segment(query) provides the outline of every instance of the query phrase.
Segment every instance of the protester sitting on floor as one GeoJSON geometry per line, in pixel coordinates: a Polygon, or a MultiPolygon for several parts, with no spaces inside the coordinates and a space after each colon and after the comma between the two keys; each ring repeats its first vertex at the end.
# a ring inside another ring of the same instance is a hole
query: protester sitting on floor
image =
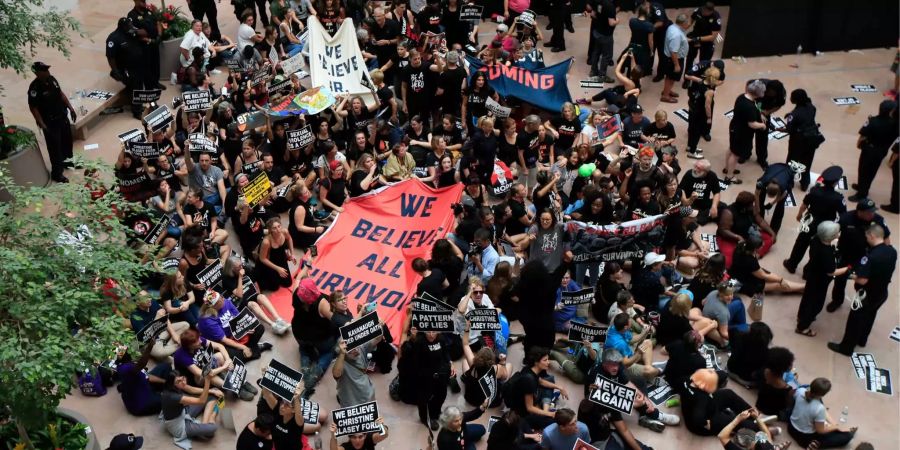
{"type": "MultiPolygon", "coordinates": [[[[739,414],[735,411],[746,411],[752,407],[732,390],[723,388],[726,381],[723,374],[711,369],[700,369],[695,372],[685,384],[681,397],[682,412],[687,429],[693,433],[702,436],[716,436],[739,414]]],[[[742,427],[755,428],[753,424],[746,420],[741,423],[742,427]]]]}
{"type": "Polygon", "coordinates": [[[713,318],[704,317],[699,309],[691,307],[691,301],[689,293],[681,292],[673,298],[661,313],[655,337],[658,344],[665,346],[680,339],[689,331],[697,331],[701,337],[701,341],[706,337],[715,340],[722,340],[717,331],[719,326],[717,321],[713,318]]]}
{"type": "MultiPolygon", "coordinates": [[[[276,396],[266,388],[262,389],[260,400],[257,404],[257,415],[264,414],[271,414],[275,419],[275,425],[272,429],[272,438],[275,449],[295,449],[299,446],[304,450],[309,448],[307,434],[311,434],[320,430],[322,425],[327,418],[327,413],[320,411],[318,419],[315,423],[307,423],[304,419],[301,394],[307,391],[304,380],[300,380],[294,391],[291,401],[287,401],[276,396]]],[[[267,368],[263,367],[262,372],[267,368]]]]}
{"type": "Polygon", "coordinates": [[[556,302],[554,312],[555,331],[564,333],[568,330],[572,321],[581,322],[585,319],[575,316],[580,305],[564,305],[562,302],[562,292],[575,292],[580,290],[581,286],[571,278],[571,274],[567,271],[563,276],[561,284],[556,293],[556,302]]]}
{"type": "Polygon", "coordinates": [[[247,275],[241,259],[237,257],[229,257],[223,267],[222,288],[223,294],[232,298],[235,305],[239,310],[245,307],[249,308],[260,321],[270,326],[275,334],[283,336],[292,326],[282,318],[267,296],[261,293],[259,286],[247,275]]]}
{"type": "Polygon", "coordinates": [[[145,371],[150,358],[153,345],[152,341],[144,347],[139,359],[134,362],[124,346],[117,349],[117,357],[115,363],[116,372],[120,381],[117,388],[120,393],[126,410],[131,414],[137,416],[157,415],[161,409],[161,399],[159,390],[152,385],[164,385],[166,376],[172,369],[170,364],[166,363],[156,364],[150,371],[145,371]]]}
{"type": "Polygon", "coordinates": [[[666,351],[669,357],[665,367],[663,375],[668,385],[672,387],[675,391],[680,393],[684,389],[685,383],[693,373],[700,369],[706,368],[706,358],[700,353],[700,349],[703,344],[703,338],[697,331],[691,330],[685,332],[680,339],[672,341],[665,346],[666,351]]]}
{"type": "Polygon", "coordinates": [[[294,314],[291,323],[294,336],[298,343],[303,370],[305,383],[308,389],[313,389],[332,362],[336,355],[334,350],[337,343],[336,331],[330,320],[330,306],[328,301],[321,293],[313,280],[307,277],[308,265],[301,270],[299,277],[301,281],[292,295],[292,303],[294,314]]]}
{"type": "Polygon", "coordinates": [[[773,347],[767,350],[767,356],[763,370],[762,379],[758,386],[758,395],[755,407],[764,414],[777,416],[779,421],[788,422],[794,402],[793,398],[794,386],[797,382],[795,373],[793,372],[794,356],[789,349],[781,347],[773,347]],[[791,384],[786,380],[791,379],[791,384]]]}
{"type": "MultiPolygon", "coordinates": [[[[162,317],[166,316],[166,311],[161,308],[157,301],[153,300],[146,291],[141,291],[135,301],[135,308],[125,323],[126,327],[132,329],[136,334],[151,322],[162,317]]],[[[172,322],[169,318],[167,321],[166,330],[159,334],[153,342],[153,347],[151,355],[157,360],[164,360],[173,354],[178,348],[181,333],[189,328],[188,322],[172,322]]]]}
{"type": "Polygon", "coordinates": [[[728,361],[729,376],[746,386],[756,386],[758,381],[762,379],[762,374],[768,353],[768,349],[774,337],[769,326],[763,322],[754,322],[747,333],[737,333],[732,337],[731,346],[731,355],[728,361]]]}
{"type": "Polygon", "coordinates": [[[607,317],[608,323],[612,323],[615,316],[622,312],[627,313],[632,320],[631,325],[631,330],[635,333],[641,333],[647,325],[642,318],[645,313],[645,308],[641,305],[636,304],[634,297],[629,291],[624,290],[617,293],[616,302],[609,310],[607,317]]]}
{"type": "Polygon", "coordinates": [[[464,387],[464,398],[468,404],[475,406],[482,404],[486,397],[484,392],[479,384],[479,380],[493,370],[497,385],[497,393],[490,406],[494,407],[500,404],[502,397],[500,387],[509,377],[511,366],[506,361],[506,355],[502,354],[497,356],[492,348],[483,347],[474,354],[469,344],[469,334],[464,332],[462,336],[464,358],[463,363],[463,372],[460,378],[464,387]]]}
{"type": "Polygon", "coordinates": [[[273,415],[267,413],[265,414],[259,414],[254,420],[247,424],[243,430],[239,433],[236,445],[236,450],[273,450],[273,444],[271,431],[275,424],[273,415]]]}
{"type": "MultiPolygon", "coordinates": [[[[181,333],[180,346],[173,355],[174,367],[177,371],[187,377],[189,383],[196,387],[203,383],[203,368],[209,368],[211,374],[217,375],[231,369],[233,364],[228,352],[222,344],[215,342],[210,342],[200,336],[199,332],[193,329],[189,329],[181,333]]],[[[243,400],[252,400],[258,390],[247,381],[242,385],[238,395],[243,400]]],[[[215,376],[211,382],[217,387],[221,388],[224,379],[215,376]]]]}
{"type": "Polygon", "coordinates": [[[223,395],[221,391],[210,389],[211,379],[216,378],[216,371],[211,371],[203,377],[202,388],[193,387],[188,384],[185,376],[175,372],[170,372],[166,378],[165,389],[161,395],[162,401],[162,420],[165,428],[173,437],[176,446],[186,450],[192,449],[191,438],[198,438],[209,439],[213,437],[218,428],[216,424],[217,416],[220,410],[219,400],[223,395]]]}
{"type": "Polygon", "coordinates": [[[617,349],[624,357],[623,363],[627,370],[627,376],[631,381],[640,386],[650,382],[662,373],[660,369],[653,366],[652,353],[653,344],[651,340],[646,339],[650,332],[650,327],[646,327],[642,333],[635,335],[629,330],[631,319],[626,313],[621,313],[614,318],[608,330],[604,349],[617,349]]]}
{"type": "MultiPolygon", "coordinates": [[[[176,322],[185,322],[191,326],[195,326],[199,317],[199,305],[194,296],[193,291],[186,290],[185,277],[181,272],[177,271],[166,275],[160,288],[160,299],[164,308],[169,315],[169,320],[175,320],[176,322]]],[[[183,331],[183,330],[176,330],[176,335],[183,331]]]]}
{"type": "Polygon", "coordinates": [[[773,445],[773,435],[781,429],[770,429],[762,418],[757,410],[751,408],[743,411],[735,417],[732,421],[721,430],[717,437],[726,450],[733,450],[735,443],[738,448],[750,450],[780,450],[785,449],[790,445],[789,441],[777,445],[773,445]],[[732,441],[732,435],[739,424],[748,422],[753,421],[759,431],[753,429],[743,428],[738,429],[732,441]]]}
{"type": "MultiPolygon", "coordinates": [[[[665,256],[652,252],[648,252],[643,259],[643,265],[632,278],[632,286],[631,291],[634,295],[636,302],[648,311],[657,311],[661,309],[660,306],[667,303],[669,297],[674,296],[676,293],[668,289],[667,285],[676,281],[664,277],[664,268],[663,266],[670,263],[665,262],[665,256]]],[[[671,270],[669,273],[671,278],[671,270]]]]}
{"type": "Polygon", "coordinates": [[[702,302],[709,294],[714,291],[721,282],[727,280],[729,276],[726,272],[726,263],[724,255],[720,253],[716,253],[709,256],[691,281],[686,289],[694,294],[692,307],[702,309],[702,302]]]}
{"type": "Polygon", "coordinates": [[[776,233],[760,213],[757,204],[757,197],[747,191],[741,191],[735,201],[730,205],[722,210],[718,221],[717,238],[719,250],[726,258],[726,268],[731,266],[735,246],[751,236],[757,236],[762,240],[762,244],[757,250],[758,257],[761,258],[767,254],[776,240],[776,233]]]}
{"type": "Polygon", "coordinates": [[[594,318],[603,323],[608,323],[612,320],[609,317],[608,312],[611,308],[618,300],[618,293],[626,289],[623,283],[624,275],[624,271],[618,262],[607,262],[595,288],[595,302],[591,307],[594,318]]]}
{"type": "Polygon", "coordinates": [[[751,236],[737,244],[729,271],[732,277],[741,283],[740,293],[750,296],[761,294],[765,292],[790,293],[802,293],[806,284],[788,281],[783,276],[772,273],[761,267],[759,263],[759,255],[757,251],[764,243],[758,236],[751,236]]]}
{"type": "Polygon", "coordinates": [[[703,300],[703,316],[717,323],[716,333],[709,335],[709,338],[718,345],[722,347],[727,347],[729,339],[729,327],[730,313],[728,305],[731,303],[735,296],[735,288],[733,284],[729,282],[724,282],[719,284],[716,290],[709,293],[707,297],[703,300]]]}
{"type": "Polygon", "coordinates": [[[543,429],[541,442],[542,448],[552,450],[568,450],[576,446],[577,441],[593,442],[590,435],[587,425],[579,421],[576,417],[575,412],[568,408],[561,408],[554,413],[554,422],[543,429]]]}
{"type": "Polygon", "coordinates": [[[482,438],[487,431],[482,424],[469,423],[477,419],[484,413],[488,406],[487,398],[481,405],[464,413],[454,406],[449,406],[443,409],[438,420],[441,426],[437,436],[437,450],[475,450],[475,442],[482,438]]]}
{"type": "Polygon", "coordinates": [[[790,417],[788,430],[792,438],[802,447],[808,446],[813,442],[817,442],[820,449],[844,447],[852,440],[856,433],[857,427],[846,428],[837,423],[831,416],[823,402],[822,398],[830,392],[832,385],[827,378],[816,378],[811,382],[809,387],[802,387],[796,390],[794,394],[795,403],[790,417]]]}
{"type": "Polygon", "coordinates": [[[556,390],[564,398],[568,399],[568,393],[565,388],[555,384],[555,378],[547,372],[549,368],[549,352],[546,348],[538,347],[533,347],[528,352],[524,361],[524,367],[509,379],[504,388],[503,395],[505,405],[514,411],[527,423],[531,430],[538,431],[542,430],[553,421],[554,413],[550,411],[550,404],[553,400],[556,390]]]}
{"type": "Polygon", "coordinates": [[[267,342],[259,343],[265,330],[261,327],[257,327],[241,338],[237,339],[232,333],[230,321],[239,315],[239,311],[235,307],[231,301],[215,291],[207,291],[201,311],[201,316],[198,322],[198,329],[202,337],[214,342],[224,345],[232,358],[239,358],[244,362],[259,359],[261,352],[271,350],[272,344],[267,342]]]}

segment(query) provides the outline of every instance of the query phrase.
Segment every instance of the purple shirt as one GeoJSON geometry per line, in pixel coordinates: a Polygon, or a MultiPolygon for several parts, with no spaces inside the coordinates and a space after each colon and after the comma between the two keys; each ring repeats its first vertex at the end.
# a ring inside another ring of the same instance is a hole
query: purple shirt
{"type": "Polygon", "coordinates": [[[216,368],[216,361],[213,355],[216,352],[205,338],[200,337],[200,348],[193,352],[191,352],[183,347],[179,347],[174,353],[173,358],[176,368],[186,374],[188,368],[193,365],[197,365],[201,369],[209,363],[210,368],[216,368]]]}
{"type": "Polygon", "coordinates": [[[123,402],[126,408],[130,413],[135,414],[145,411],[148,405],[154,397],[147,374],[141,370],[137,370],[135,362],[128,362],[117,365],[117,371],[121,380],[119,387],[123,402]]]}
{"type": "Polygon", "coordinates": [[[198,320],[197,327],[203,337],[216,342],[220,342],[224,337],[232,338],[232,333],[230,327],[230,320],[237,316],[239,313],[233,303],[228,299],[223,299],[224,305],[218,312],[217,316],[206,316],[202,317],[198,320]]]}

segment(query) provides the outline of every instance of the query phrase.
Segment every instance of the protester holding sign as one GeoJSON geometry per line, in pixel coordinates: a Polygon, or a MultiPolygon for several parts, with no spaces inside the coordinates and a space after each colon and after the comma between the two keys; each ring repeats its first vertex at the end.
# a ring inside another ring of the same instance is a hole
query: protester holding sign
{"type": "Polygon", "coordinates": [[[238,311],[231,301],[215,291],[207,291],[201,311],[201,316],[198,322],[198,328],[202,336],[211,341],[223,344],[233,358],[241,356],[242,361],[248,362],[259,358],[261,352],[271,350],[272,344],[267,342],[259,343],[264,331],[261,327],[257,327],[247,335],[237,338],[233,335],[230,323],[232,319],[238,316],[238,311]]]}
{"type": "Polygon", "coordinates": [[[441,412],[439,420],[441,428],[437,436],[437,450],[474,450],[476,442],[487,432],[483,425],[470,423],[480,417],[488,407],[488,400],[485,400],[481,405],[474,409],[464,413],[458,408],[454,406],[448,406],[441,412]]]}
{"type": "MultiPolygon", "coordinates": [[[[208,341],[200,336],[199,330],[188,329],[180,334],[180,346],[172,356],[175,370],[186,376],[190,375],[188,379],[191,384],[196,387],[202,383],[203,373],[208,369],[213,376],[225,372],[234,366],[226,349],[222,344],[208,341]]],[[[256,392],[255,388],[246,382],[238,396],[244,400],[252,400],[256,392]]],[[[211,382],[217,387],[221,388],[224,381],[221,377],[214,377],[211,382]]]]}
{"type": "MultiPolygon", "coordinates": [[[[275,450],[295,450],[299,447],[305,449],[309,448],[306,433],[314,433],[322,427],[319,422],[311,424],[304,421],[301,395],[305,388],[304,380],[300,380],[293,392],[293,396],[290,401],[276,397],[270,390],[263,388],[261,396],[262,401],[258,406],[259,408],[271,412],[275,418],[275,425],[272,429],[272,438],[275,450]]],[[[319,419],[324,419],[324,412],[319,419]]]]}
{"type": "Polygon", "coordinates": [[[511,372],[511,365],[506,362],[506,354],[496,355],[494,350],[488,347],[482,347],[474,354],[470,343],[469,334],[463,331],[462,336],[464,358],[463,363],[463,372],[460,378],[464,387],[464,398],[471,405],[481,405],[485,400],[490,400],[490,406],[497,406],[502,400],[500,393],[500,383],[508,379],[511,372]],[[478,382],[485,376],[493,376],[495,385],[497,389],[495,398],[489,399],[478,382]]]}
{"type": "Polygon", "coordinates": [[[438,332],[423,332],[417,334],[413,342],[412,355],[415,362],[415,384],[417,388],[417,403],[420,422],[430,427],[435,432],[438,428],[438,418],[447,395],[447,387],[449,378],[456,376],[456,371],[451,362],[446,340],[438,332]]]}
{"type": "MultiPolygon", "coordinates": [[[[152,321],[157,320],[166,316],[166,310],[160,307],[159,303],[151,298],[146,291],[142,291],[135,302],[135,309],[131,314],[125,325],[129,327],[136,333],[140,331],[152,321]]],[[[178,349],[180,334],[190,326],[187,322],[179,321],[173,323],[167,319],[165,330],[152,339],[153,347],[151,355],[158,360],[162,360],[172,355],[178,349]]]]}
{"type": "Polygon", "coordinates": [[[272,304],[267,296],[261,293],[259,286],[245,272],[245,268],[241,259],[233,256],[228,258],[223,266],[222,289],[223,295],[229,296],[236,301],[235,306],[248,307],[259,320],[269,325],[275,334],[283,336],[291,327],[290,323],[282,319],[277,310],[272,304]]]}
{"type": "MultiPolygon", "coordinates": [[[[178,322],[185,322],[191,326],[195,326],[199,317],[199,301],[196,301],[193,292],[187,289],[184,274],[178,271],[166,275],[160,288],[160,298],[166,311],[170,317],[178,322]]],[[[180,334],[181,330],[176,330],[176,335],[180,334]]]]}
{"type": "Polygon", "coordinates": [[[150,370],[145,371],[150,360],[153,343],[144,344],[142,353],[137,361],[133,361],[125,346],[118,348],[114,365],[116,373],[120,382],[118,389],[121,395],[124,406],[129,413],[135,416],[148,416],[158,415],[161,409],[161,398],[158,385],[164,384],[167,373],[171,371],[171,364],[158,364],[150,370]]]}
{"type": "Polygon", "coordinates": [[[350,434],[347,441],[342,444],[338,445],[336,433],[337,429],[337,425],[333,423],[330,426],[332,436],[329,450],[374,450],[377,444],[387,439],[389,432],[388,427],[383,423],[384,419],[380,417],[375,421],[382,429],[383,433],[358,433],[350,434]]]}
{"type": "Polygon", "coordinates": [[[186,196],[185,206],[182,209],[186,228],[191,227],[196,225],[203,229],[210,240],[214,243],[223,247],[227,247],[226,241],[228,237],[228,233],[224,228],[220,228],[215,205],[211,204],[204,200],[202,192],[198,189],[191,188],[186,196]]]}
{"type": "Polygon", "coordinates": [[[336,379],[338,404],[342,407],[348,407],[354,405],[370,402],[375,400],[374,386],[368,376],[366,371],[369,364],[369,353],[375,342],[370,342],[348,351],[346,342],[340,339],[338,352],[332,371],[332,376],[336,379]]]}
{"type": "MultiPolygon", "coordinates": [[[[560,287],[557,289],[556,298],[556,302],[554,314],[555,327],[557,332],[565,332],[568,330],[570,321],[574,320],[579,305],[567,305],[562,302],[562,292],[575,292],[580,290],[581,286],[571,278],[571,274],[567,271],[563,276],[560,287]]],[[[582,321],[587,318],[581,318],[582,321]]]]}
{"type": "Polygon", "coordinates": [[[217,397],[221,397],[222,393],[218,390],[217,395],[210,397],[210,392],[211,379],[215,378],[215,374],[211,371],[203,377],[203,385],[202,389],[189,385],[185,376],[171,371],[166,378],[165,389],[162,394],[162,409],[161,418],[165,428],[173,437],[176,445],[183,448],[191,448],[191,438],[199,438],[208,439],[213,437],[218,428],[216,423],[219,410],[217,397]]]}

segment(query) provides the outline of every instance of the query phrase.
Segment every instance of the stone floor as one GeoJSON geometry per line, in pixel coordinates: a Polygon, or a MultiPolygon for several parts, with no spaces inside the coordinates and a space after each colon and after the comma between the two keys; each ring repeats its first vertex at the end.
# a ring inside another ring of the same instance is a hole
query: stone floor
{"type": "MultiPolygon", "coordinates": [[[[725,165],[728,120],[721,114],[731,109],[732,102],[742,91],[745,80],[756,77],[781,79],[789,90],[804,87],[813,99],[827,140],[818,153],[812,169],[818,173],[831,164],[843,165],[851,183],[856,181],[857,151],[855,145],[858,130],[883,98],[881,93],[852,93],[849,84],[874,84],[881,92],[891,88],[894,80],[888,70],[897,49],[869,49],[860,51],[827,53],[817,57],[811,55],[755,58],[740,62],[727,61],[727,81],[719,90],[711,143],[700,142],[717,171],[725,165]],[[831,97],[856,96],[863,102],[857,106],[836,106],[831,97]]],[[[833,314],[823,313],[815,325],[820,335],[812,339],[792,333],[799,296],[774,296],[769,296],[763,319],[775,330],[775,345],[790,347],[797,356],[796,368],[802,381],[821,376],[831,378],[835,388],[825,399],[835,418],[844,406],[849,406],[849,424],[861,427],[853,445],[868,440],[881,449],[897,447],[898,402],[896,397],[867,392],[862,381],[855,378],[849,359],[826,350],[825,342],[840,339],[848,311],[846,307],[833,314]]],[[[113,3],[101,0],[50,2],[67,9],[83,23],[85,37],[75,39],[70,61],[55,52],[38,51],[37,58],[54,66],[51,70],[68,94],[98,86],[108,72],[102,45],[120,15],[126,14],[131,2],[113,3]]],[[[84,413],[104,444],[117,432],[131,432],[145,436],[146,449],[175,448],[155,418],[133,418],[126,413],[115,391],[102,398],[86,398],[77,393],[68,396],[63,405],[84,413]]],[[[386,391],[393,374],[372,376],[377,387],[379,408],[391,430],[391,437],[379,447],[407,450],[423,448],[427,433],[417,422],[415,408],[391,401],[386,391]]],[[[866,351],[874,354],[880,366],[900,374],[897,344],[887,336],[899,324],[897,283],[893,284],[889,301],[881,310],[866,351]]],[[[113,162],[120,147],[115,134],[139,125],[126,113],[106,117],[85,140],[75,144],[79,154],[87,144],[99,144],[99,149],[84,152],[87,157],[113,162]]],[[[578,81],[586,78],[587,18],[575,17],[576,34],[567,34],[567,53],[544,53],[548,65],[571,56],[575,59],[570,72],[569,86],[574,99],[592,94],[579,88],[578,81]]],[[[711,449],[721,448],[715,439],[695,437],[680,426],[657,434],[637,426],[635,415],[625,419],[640,440],[658,449],[680,448],[711,449]]],[[[34,126],[24,98],[29,80],[2,70],[0,80],[7,123],[34,126]]],[[[650,117],[658,109],[666,110],[679,135],[677,146],[684,148],[687,124],[672,113],[686,105],[657,103],[662,86],[646,79],[641,102],[650,117]]],[[[797,233],[793,210],[788,210],[777,244],[762,262],[767,269],[782,273],[780,262],[786,256],[797,233]]],[[[294,339],[272,337],[276,347],[269,355],[289,363],[300,364],[294,339]]],[[[876,203],[888,203],[891,178],[887,167],[882,167],[871,192],[876,203]]],[[[196,448],[234,449],[235,435],[223,429],[212,442],[195,442],[196,448]]],[[[239,430],[255,416],[253,402],[230,403],[239,430]]],[[[336,407],[333,381],[326,378],[314,398],[327,410],[336,407]]],[[[234,37],[237,29],[229,4],[218,3],[222,32],[234,37]]],[[[770,141],[770,162],[782,161],[786,155],[787,140],[770,141]]],[[[745,190],[750,188],[762,170],[750,162],[742,167],[745,190]]],[[[629,38],[627,26],[618,26],[615,37],[617,52],[629,38]]],[[[521,346],[512,346],[509,360],[519,364],[522,356],[521,346]]],[[[732,187],[725,192],[722,200],[730,202],[742,188],[732,187]]],[[[890,227],[898,231],[898,215],[885,214],[890,227]]],[[[460,395],[449,395],[446,405],[464,405],[460,395]]],[[[482,26],[483,41],[492,34],[494,25],[482,26]]],[[[178,93],[171,85],[164,93],[164,102],[178,93]]],[[[752,403],[754,394],[735,388],[752,403]]],[[[681,156],[682,167],[689,167],[691,161],[681,156]]],[[[250,372],[256,374],[260,363],[253,363],[250,372]]],[[[799,275],[786,275],[789,280],[800,281],[799,275]]],[[[580,396],[567,402],[576,406],[580,396]]],[[[170,2],[184,7],[185,0],[170,2]]],[[[625,24],[629,15],[619,14],[625,24]]],[[[669,16],[674,18],[677,12],[670,9],[669,16]]],[[[486,423],[489,413],[478,422],[486,423]]],[[[572,385],[570,392],[581,392],[572,385]]],[[[721,13],[727,18],[727,7],[721,13]]]]}

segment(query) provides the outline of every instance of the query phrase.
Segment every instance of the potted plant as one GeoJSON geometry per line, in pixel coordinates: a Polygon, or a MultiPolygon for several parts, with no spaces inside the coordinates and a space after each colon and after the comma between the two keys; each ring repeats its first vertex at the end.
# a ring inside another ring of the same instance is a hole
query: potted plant
{"type": "Polygon", "coordinates": [[[160,8],[150,3],[148,7],[152,18],[161,25],[162,31],[160,38],[160,77],[163,79],[168,79],[171,73],[177,72],[179,64],[180,46],[181,41],[186,33],[190,30],[191,21],[184,15],[181,8],[170,5],[166,6],[165,1],[163,1],[160,8]]]}
{"type": "MultiPolygon", "coordinates": [[[[73,411],[60,408],[44,428],[29,433],[29,437],[34,448],[42,449],[66,450],[71,449],[100,450],[100,445],[92,428],[85,423],[84,417],[73,411]]],[[[0,447],[8,449],[23,450],[28,445],[21,441],[14,422],[9,421],[0,425],[0,447]]]]}
{"type": "MultiPolygon", "coordinates": [[[[76,157],[75,164],[100,172],[101,178],[87,178],[86,183],[60,183],[42,187],[24,188],[13,182],[5,168],[0,165],[0,186],[12,194],[11,200],[0,206],[0,258],[4,265],[0,273],[0,335],[0,422],[15,427],[19,448],[52,448],[33,442],[55,422],[59,404],[77,385],[73,372],[83,365],[91,365],[107,356],[117,344],[133,342],[134,335],[123,328],[119,311],[128,310],[145,267],[129,244],[128,229],[113,212],[131,209],[136,205],[126,202],[114,191],[93,200],[90,192],[97,190],[103,179],[112,179],[112,168],[99,162],[76,157]],[[107,288],[111,283],[117,286],[115,294],[107,288]]],[[[57,436],[66,428],[56,427],[57,436]]]]}
{"type": "MultiPolygon", "coordinates": [[[[49,174],[44,163],[34,132],[27,128],[5,124],[1,107],[0,109],[0,165],[5,166],[11,175],[12,181],[21,186],[46,186],[50,181],[49,174]]],[[[0,201],[8,201],[11,194],[0,186],[0,201]]]]}

